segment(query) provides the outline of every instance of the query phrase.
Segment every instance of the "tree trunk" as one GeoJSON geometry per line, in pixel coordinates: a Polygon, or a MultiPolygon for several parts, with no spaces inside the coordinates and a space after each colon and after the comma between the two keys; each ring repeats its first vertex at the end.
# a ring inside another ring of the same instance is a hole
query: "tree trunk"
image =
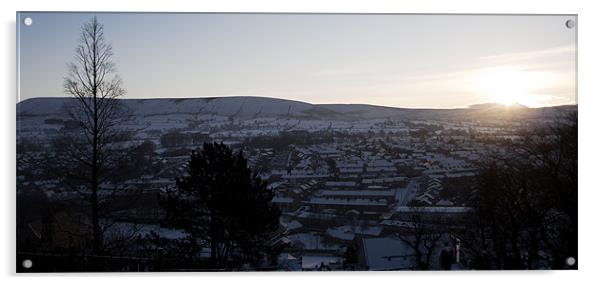
{"type": "Polygon", "coordinates": [[[98,82],[97,73],[98,69],[97,62],[97,51],[96,47],[98,43],[96,38],[97,30],[96,20],[95,23],[92,36],[92,72],[93,86],[92,90],[93,100],[93,118],[92,135],[93,139],[92,146],[92,165],[91,169],[92,187],[92,214],[93,236],[93,249],[96,254],[102,253],[103,244],[101,231],[99,221],[99,206],[98,195],[99,167],[98,163],[99,141],[99,135],[98,122],[99,118],[98,109],[98,82]]]}
{"type": "Polygon", "coordinates": [[[98,183],[99,179],[98,152],[98,122],[96,90],[94,90],[94,115],[94,123],[92,132],[93,132],[92,160],[91,173],[91,193],[92,214],[93,236],[93,249],[96,254],[102,253],[103,242],[102,239],[102,234],[99,222],[99,218],[98,183]]]}

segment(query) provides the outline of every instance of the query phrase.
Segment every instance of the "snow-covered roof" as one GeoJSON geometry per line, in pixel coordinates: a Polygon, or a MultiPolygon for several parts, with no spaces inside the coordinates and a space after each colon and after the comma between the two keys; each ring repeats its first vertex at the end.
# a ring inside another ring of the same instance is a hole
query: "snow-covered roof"
{"type": "Polygon", "coordinates": [[[355,187],[356,185],[356,183],[352,181],[327,181],[325,184],[326,186],[331,187],[355,187]]]}
{"type": "Polygon", "coordinates": [[[404,206],[400,206],[396,208],[396,212],[403,213],[421,212],[440,213],[465,213],[472,212],[474,208],[468,207],[414,207],[404,206]]]}
{"type": "Polygon", "coordinates": [[[354,239],[355,235],[356,234],[352,231],[339,228],[328,228],[326,232],[326,234],[334,238],[340,239],[341,240],[350,241],[354,239]]]}
{"type": "Polygon", "coordinates": [[[393,190],[339,190],[341,191],[333,190],[324,190],[319,193],[319,195],[324,196],[367,196],[371,197],[378,196],[395,196],[395,191],[393,190]]]}
{"type": "Polygon", "coordinates": [[[435,204],[438,206],[452,206],[454,205],[453,202],[452,202],[448,200],[441,200],[435,204]]]}
{"type": "Polygon", "coordinates": [[[294,201],[295,200],[291,197],[281,196],[274,196],[272,200],[273,203],[283,203],[281,204],[289,203],[293,203],[294,201]]]}
{"type": "Polygon", "coordinates": [[[300,228],[304,227],[303,226],[299,221],[295,220],[294,220],[287,224],[286,229],[288,231],[294,230],[300,228]]]}
{"type": "Polygon", "coordinates": [[[387,200],[381,200],[359,199],[332,199],[317,197],[313,197],[309,202],[309,204],[320,205],[350,205],[373,206],[387,206],[387,200]]]}
{"type": "Polygon", "coordinates": [[[366,265],[369,270],[388,270],[411,269],[415,264],[412,249],[407,245],[398,239],[387,237],[383,238],[364,238],[362,244],[366,265]]]}

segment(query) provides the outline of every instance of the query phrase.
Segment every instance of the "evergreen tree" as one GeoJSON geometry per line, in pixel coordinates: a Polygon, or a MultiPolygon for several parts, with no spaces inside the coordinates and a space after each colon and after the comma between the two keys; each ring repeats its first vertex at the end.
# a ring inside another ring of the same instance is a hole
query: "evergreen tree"
{"type": "Polygon", "coordinates": [[[202,246],[211,249],[211,269],[235,269],[245,264],[258,262],[269,249],[268,243],[279,223],[280,210],[271,201],[274,193],[267,189],[267,183],[248,167],[242,151],[235,153],[227,146],[222,143],[205,143],[202,150],[193,152],[190,158],[187,175],[177,180],[177,189],[168,192],[162,200],[162,205],[166,211],[167,220],[170,225],[188,231],[194,239],[200,241],[202,246]]]}

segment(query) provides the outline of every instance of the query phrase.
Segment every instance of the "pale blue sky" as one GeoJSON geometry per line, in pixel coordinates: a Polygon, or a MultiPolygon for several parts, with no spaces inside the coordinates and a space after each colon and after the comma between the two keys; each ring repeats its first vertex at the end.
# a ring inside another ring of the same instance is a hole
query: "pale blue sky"
{"type": "MultiPolygon", "coordinates": [[[[448,108],[495,101],[507,103],[514,101],[533,106],[576,104],[575,83],[576,28],[568,29],[564,23],[575,16],[375,15],[292,14],[159,14],[97,13],[97,17],[105,27],[105,35],[115,52],[114,60],[127,92],[126,98],[206,97],[244,95],[275,97],[315,103],[361,103],[402,107],[421,107],[448,108]]],[[[20,13],[18,21],[18,43],[20,47],[20,99],[66,96],[62,91],[62,82],[67,70],[66,64],[72,60],[82,24],[96,14],[89,13],[20,13]],[[31,17],[34,23],[28,27],[21,23],[24,17],[31,17]]]]}

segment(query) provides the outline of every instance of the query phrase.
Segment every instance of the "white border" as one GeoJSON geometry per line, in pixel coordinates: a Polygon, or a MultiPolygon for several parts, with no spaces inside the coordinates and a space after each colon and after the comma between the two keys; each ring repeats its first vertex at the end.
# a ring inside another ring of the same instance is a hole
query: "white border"
{"type": "Polygon", "coordinates": [[[0,230],[0,266],[3,282],[16,283],[103,284],[107,282],[134,282],[156,284],[171,282],[169,278],[177,277],[177,282],[205,282],[210,284],[235,283],[263,284],[267,283],[290,284],[305,284],[317,282],[344,284],[428,284],[432,283],[499,284],[519,283],[547,284],[592,283],[599,280],[599,268],[602,263],[602,246],[598,207],[602,199],[598,168],[602,161],[598,147],[602,122],[600,105],[602,78],[601,43],[602,11],[596,1],[557,0],[547,1],[507,0],[503,1],[481,1],[471,0],[449,1],[396,1],[378,0],[368,1],[346,0],[297,0],[293,1],[257,0],[185,1],[181,0],[155,1],[98,0],[93,2],[70,0],[31,0],[27,1],[3,0],[0,4],[0,16],[2,20],[2,38],[0,45],[3,67],[0,71],[1,86],[4,90],[0,103],[3,109],[0,114],[3,137],[0,141],[0,166],[1,195],[0,206],[2,226],[0,230]],[[15,25],[16,11],[110,11],[241,12],[342,12],[365,13],[523,13],[546,14],[578,14],[579,22],[579,164],[579,212],[580,216],[579,233],[579,271],[533,272],[414,272],[360,273],[356,272],[336,273],[244,273],[222,274],[210,273],[188,274],[82,274],[35,275],[31,277],[15,276],[14,252],[15,238],[15,114],[16,98],[15,25]],[[111,276],[110,281],[98,276],[111,276]],[[38,276],[46,276],[51,278],[34,279],[38,276]],[[129,280],[132,275],[139,278],[129,280]]]}

